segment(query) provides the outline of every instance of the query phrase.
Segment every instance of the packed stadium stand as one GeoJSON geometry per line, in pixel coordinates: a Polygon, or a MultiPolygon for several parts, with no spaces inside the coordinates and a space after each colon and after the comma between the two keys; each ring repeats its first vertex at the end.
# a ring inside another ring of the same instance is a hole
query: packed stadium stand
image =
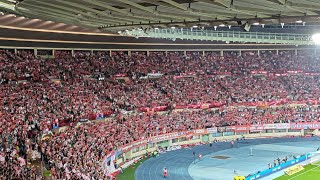
{"type": "Polygon", "coordinates": [[[102,179],[104,175],[100,168],[101,159],[114,149],[140,139],[159,134],[222,126],[288,122],[311,122],[318,121],[320,114],[317,106],[312,106],[319,104],[319,75],[317,65],[318,58],[314,55],[298,56],[284,52],[278,55],[270,53],[261,56],[251,53],[238,56],[229,55],[225,56],[191,54],[186,57],[176,54],[165,55],[161,54],[152,54],[148,56],[141,54],[126,55],[121,52],[111,57],[103,54],[88,54],[80,52],[71,57],[63,52],[58,52],[55,59],[46,59],[35,57],[32,53],[23,51],[16,54],[6,51],[1,51],[1,121],[2,149],[6,150],[0,155],[4,162],[3,175],[10,177],[28,177],[33,171],[27,168],[17,168],[20,163],[25,164],[29,151],[37,151],[43,154],[44,160],[58,179],[68,176],[79,179],[77,172],[87,172],[83,175],[102,179]],[[50,133],[54,127],[70,126],[65,132],[55,134],[50,141],[36,142],[39,133],[44,134],[50,133]],[[111,117],[107,123],[91,123],[76,127],[77,122],[111,117]],[[152,78],[144,78],[150,72],[162,74],[152,78]],[[11,154],[18,154],[19,158],[8,161],[11,154]],[[132,111],[132,115],[122,115],[124,111],[132,111]],[[291,107],[287,104],[303,104],[305,105],[291,107]],[[119,81],[120,74],[126,81],[119,81]],[[182,111],[174,111],[178,109],[187,109],[182,111]]]}
{"type": "MultiPolygon", "coordinates": [[[[244,0],[196,0],[157,0],[153,1],[131,0],[110,1],[94,0],[59,0],[55,1],[0,0],[0,179],[96,179],[115,179],[126,163],[148,154],[149,146],[158,152],[170,145],[158,145],[169,140],[171,145],[175,139],[183,138],[186,142],[199,135],[199,143],[212,143],[213,134],[223,137],[230,132],[235,136],[260,133],[273,133],[277,130],[287,136],[290,131],[302,136],[320,127],[320,50],[317,45],[320,41],[319,28],[319,3],[311,0],[292,1],[260,0],[256,2],[244,0]],[[212,135],[206,140],[201,139],[208,135],[212,135]],[[129,158],[122,157],[129,152],[129,158]]],[[[200,148],[203,154],[208,154],[208,147],[200,148]]],[[[224,144],[220,149],[228,149],[230,144],[224,144]]],[[[270,142],[253,139],[255,143],[270,142]]],[[[188,164],[192,163],[195,159],[188,157],[188,164]]],[[[151,165],[143,168],[152,169],[151,165]]],[[[176,173],[173,177],[180,178],[176,173]]]]}

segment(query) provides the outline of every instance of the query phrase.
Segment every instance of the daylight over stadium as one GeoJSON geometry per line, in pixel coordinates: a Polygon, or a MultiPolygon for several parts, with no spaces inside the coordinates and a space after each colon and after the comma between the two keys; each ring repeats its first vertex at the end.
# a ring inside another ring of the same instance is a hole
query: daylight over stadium
{"type": "Polygon", "coordinates": [[[0,180],[259,180],[320,180],[320,0],[0,0],[0,180]]]}

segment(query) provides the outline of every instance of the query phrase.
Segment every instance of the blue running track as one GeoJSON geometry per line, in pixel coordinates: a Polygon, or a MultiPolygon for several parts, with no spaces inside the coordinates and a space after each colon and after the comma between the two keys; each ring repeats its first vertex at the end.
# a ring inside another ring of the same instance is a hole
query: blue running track
{"type": "Polygon", "coordinates": [[[316,136],[312,138],[281,138],[259,139],[252,139],[237,141],[232,149],[230,142],[223,142],[213,143],[212,148],[208,145],[203,145],[197,146],[191,149],[182,149],[165,153],[157,157],[149,159],[139,166],[135,173],[135,180],[164,180],[163,175],[163,169],[165,166],[168,170],[168,177],[165,179],[172,180],[190,180],[194,179],[199,180],[225,180],[224,176],[226,171],[229,172],[228,177],[232,176],[234,165],[237,163],[246,168],[239,172],[246,173],[240,175],[245,175],[267,168],[267,163],[272,162],[276,155],[281,157],[285,155],[289,155],[294,152],[299,153],[304,153],[315,150],[320,146],[319,140],[316,136]],[[241,159],[236,157],[238,153],[246,156],[249,152],[249,146],[258,149],[253,152],[258,154],[249,162],[245,162],[246,158],[241,159]],[[213,155],[221,155],[230,156],[231,158],[224,160],[216,160],[210,157],[213,155]],[[194,159],[193,152],[196,152],[196,157],[200,152],[204,157],[203,162],[194,159]],[[301,149],[300,147],[307,143],[309,144],[308,148],[301,149]],[[255,158],[259,159],[259,163],[255,164],[255,158]],[[218,170],[221,167],[225,168],[220,171],[218,170]],[[193,172],[190,176],[189,172],[193,172]],[[213,179],[213,174],[215,175],[213,179]]]}

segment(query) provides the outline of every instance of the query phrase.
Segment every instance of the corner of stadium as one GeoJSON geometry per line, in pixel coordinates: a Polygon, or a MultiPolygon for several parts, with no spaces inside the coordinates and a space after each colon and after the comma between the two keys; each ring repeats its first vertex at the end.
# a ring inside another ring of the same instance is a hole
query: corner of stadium
{"type": "Polygon", "coordinates": [[[314,180],[320,177],[320,10],[320,3],[315,0],[125,0],[0,0],[0,179],[43,180],[237,180],[314,180]]]}

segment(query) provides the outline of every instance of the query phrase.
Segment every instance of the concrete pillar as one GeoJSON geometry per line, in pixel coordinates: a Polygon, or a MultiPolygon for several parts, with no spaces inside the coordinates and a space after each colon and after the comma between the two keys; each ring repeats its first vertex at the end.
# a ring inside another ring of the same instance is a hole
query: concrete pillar
{"type": "Polygon", "coordinates": [[[298,55],[298,51],[299,50],[295,49],[295,55],[298,55]]]}
{"type": "Polygon", "coordinates": [[[276,50],[276,55],[279,55],[279,50],[276,50]]]}
{"type": "Polygon", "coordinates": [[[52,56],[55,57],[55,49],[52,49],[52,56]]]}
{"type": "Polygon", "coordinates": [[[17,49],[15,47],[14,51],[15,55],[17,53],[17,49]]]}
{"type": "Polygon", "coordinates": [[[165,51],[165,55],[168,56],[168,51],[165,51]]]}
{"type": "Polygon", "coordinates": [[[110,49],[109,51],[109,55],[111,58],[112,54],[112,51],[110,49]]]}
{"type": "Polygon", "coordinates": [[[260,50],[257,51],[258,56],[260,56],[260,50]]]}
{"type": "Polygon", "coordinates": [[[239,51],[239,56],[243,55],[242,54],[242,51],[240,49],[239,51]]]}
{"type": "Polygon", "coordinates": [[[223,52],[224,53],[222,49],[220,52],[220,56],[223,56],[223,52]]]}
{"type": "Polygon", "coordinates": [[[91,55],[93,55],[93,50],[91,50],[91,55]]]}
{"type": "Polygon", "coordinates": [[[147,57],[149,57],[150,53],[150,51],[147,51],[147,57]]]}
{"type": "Polygon", "coordinates": [[[125,153],[126,155],[125,154],[127,160],[128,158],[129,160],[132,159],[132,150],[129,151],[125,153]]]}
{"type": "Polygon", "coordinates": [[[185,57],[187,53],[185,52],[187,51],[184,51],[184,55],[185,57]]]}
{"type": "Polygon", "coordinates": [[[128,56],[131,56],[131,51],[128,51],[128,56]]]}
{"type": "Polygon", "coordinates": [[[126,162],[127,159],[125,153],[123,155],[123,162],[126,162]]]}
{"type": "Polygon", "coordinates": [[[34,55],[37,56],[37,49],[35,47],[34,51],[34,55]]]}
{"type": "Polygon", "coordinates": [[[202,56],[205,56],[205,51],[202,51],[202,56]]]}
{"type": "Polygon", "coordinates": [[[74,57],[74,50],[72,48],[71,52],[73,57],[74,57]]]}
{"type": "Polygon", "coordinates": [[[213,134],[208,134],[209,138],[209,142],[212,142],[214,139],[212,135],[213,134]]]}

